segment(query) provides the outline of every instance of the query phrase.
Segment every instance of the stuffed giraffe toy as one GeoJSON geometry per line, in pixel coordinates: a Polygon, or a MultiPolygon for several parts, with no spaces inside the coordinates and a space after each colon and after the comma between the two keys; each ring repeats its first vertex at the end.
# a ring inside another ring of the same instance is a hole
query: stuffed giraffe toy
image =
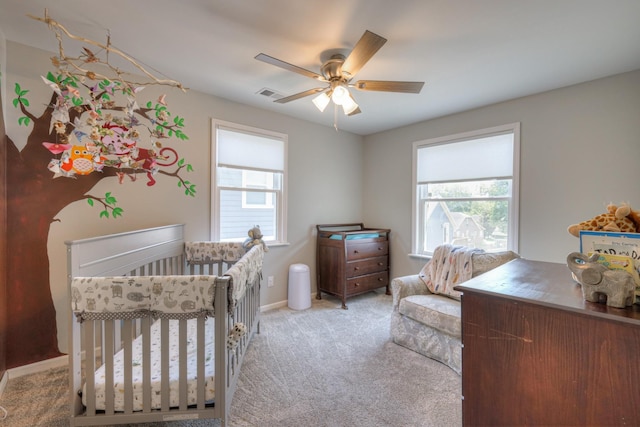
{"type": "Polygon", "coordinates": [[[632,232],[630,233],[640,232],[640,212],[632,210],[628,204],[624,203],[619,206],[612,204],[607,205],[607,213],[598,215],[590,219],[568,227],[568,232],[574,236],[579,237],[579,230],[599,231],[620,232],[632,232]]]}

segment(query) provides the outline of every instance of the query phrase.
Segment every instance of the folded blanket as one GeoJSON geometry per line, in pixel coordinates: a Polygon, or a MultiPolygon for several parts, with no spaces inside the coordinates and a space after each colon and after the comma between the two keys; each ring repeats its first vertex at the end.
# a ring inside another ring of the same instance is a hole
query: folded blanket
{"type": "Polygon", "coordinates": [[[423,268],[419,274],[420,279],[424,282],[429,290],[435,294],[443,294],[455,299],[460,299],[460,292],[454,290],[453,287],[471,278],[473,272],[472,255],[475,253],[483,253],[483,250],[461,246],[457,246],[446,244],[437,247],[434,251],[433,257],[423,268]]]}
{"type": "Polygon", "coordinates": [[[236,301],[242,297],[246,291],[248,285],[252,284],[261,276],[264,254],[264,247],[261,245],[256,245],[251,248],[243,257],[224,273],[224,276],[230,276],[232,279],[232,285],[229,290],[229,309],[232,310],[235,306],[236,301]]]}

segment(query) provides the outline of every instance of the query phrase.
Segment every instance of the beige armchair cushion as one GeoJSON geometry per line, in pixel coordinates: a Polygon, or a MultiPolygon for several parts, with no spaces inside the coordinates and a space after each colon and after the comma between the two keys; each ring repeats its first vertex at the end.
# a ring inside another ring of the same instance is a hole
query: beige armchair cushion
{"type": "Polygon", "coordinates": [[[399,313],[423,324],[425,324],[453,336],[461,336],[461,307],[458,301],[439,295],[430,294],[428,295],[413,295],[402,299],[399,306],[399,313]]]}

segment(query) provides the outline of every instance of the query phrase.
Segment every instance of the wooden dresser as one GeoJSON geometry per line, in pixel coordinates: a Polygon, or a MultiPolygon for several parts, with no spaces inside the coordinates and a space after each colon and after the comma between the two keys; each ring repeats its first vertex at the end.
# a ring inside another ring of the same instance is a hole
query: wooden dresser
{"type": "Polygon", "coordinates": [[[637,425],[640,421],[640,306],[636,305],[623,309],[612,308],[602,304],[588,302],[583,299],[580,286],[573,280],[567,265],[517,259],[455,287],[462,292],[462,404],[464,425],[599,425],[637,425]]]}
{"type": "Polygon", "coordinates": [[[390,294],[389,285],[389,229],[366,228],[361,222],[355,224],[327,224],[317,225],[317,299],[321,299],[321,291],[340,297],[342,301],[342,308],[347,310],[346,298],[360,294],[385,286],[387,294],[390,294]]]}

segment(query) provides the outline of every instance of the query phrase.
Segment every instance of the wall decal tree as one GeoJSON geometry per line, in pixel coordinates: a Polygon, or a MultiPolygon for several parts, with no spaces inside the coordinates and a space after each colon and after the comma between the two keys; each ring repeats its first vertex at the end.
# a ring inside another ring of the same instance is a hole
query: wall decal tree
{"type": "Polygon", "coordinates": [[[59,55],[51,59],[56,72],[50,72],[41,78],[53,91],[43,113],[38,117],[30,111],[29,91],[15,83],[13,106],[20,110],[19,126],[32,127],[22,151],[7,137],[7,241],[8,299],[7,367],[19,366],[60,355],[57,343],[56,315],[50,289],[47,244],[50,226],[60,211],[71,203],[86,199],[89,206],[98,207],[98,216],[105,218],[117,218],[124,215],[124,209],[119,206],[113,190],[102,195],[89,193],[96,184],[106,178],[116,177],[113,182],[122,184],[144,176],[148,187],[155,185],[157,173],[175,178],[179,188],[186,196],[195,196],[196,186],[184,177],[192,168],[173,147],[163,146],[162,141],[189,139],[184,132],[184,117],[171,115],[164,95],[138,106],[138,99],[146,85],[172,86],[185,90],[177,81],[156,78],[133,59],[111,45],[110,41],[105,45],[72,35],[45,13],[45,19],[34,18],[49,24],[59,42],[59,55]],[[133,64],[145,78],[145,82],[136,82],[119,68],[111,65],[109,54],[118,56],[133,64]],[[92,46],[83,48],[78,57],[69,57],[64,52],[62,40],[63,34],[92,46]]]}

